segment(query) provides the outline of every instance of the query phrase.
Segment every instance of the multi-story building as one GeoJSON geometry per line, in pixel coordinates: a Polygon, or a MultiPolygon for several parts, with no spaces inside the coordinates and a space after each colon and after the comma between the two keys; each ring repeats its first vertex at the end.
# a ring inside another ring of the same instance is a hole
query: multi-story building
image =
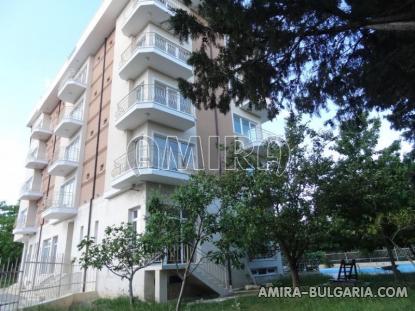
{"type": "MultiPolygon", "coordinates": [[[[206,111],[195,110],[189,100],[183,98],[178,90],[177,78],[192,79],[192,67],[187,64],[187,58],[198,45],[197,41],[180,42],[169,30],[165,22],[173,12],[172,8],[180,7],[191,11],[177,0],[105,0],[82,36],[74,51],[61,70],[53,84],[31,116],[28,125],[31,129],[30,144],[26,165],[28,176],[21,192],[20,215],[14,232],[16,241],[24,243],[24,258],[52,259],[62,253],[67,263],[79,256],[77,245],[85,236],[95,237],[99,241],[106,227],[124,222],[132,222],[141,233],[145,228],[146,200],[154,189],[167,194],[176,186],[187,182],[192,169],[209,168],[220,172],[223,166],[217,140],[223,143],[226,136],[244,136],[249,142],[261,139],[266,133],[260,126],[266,119],[264,113],[233,106],[230,114],[224,115],[214,110],[206,111]],[[143,146],[140,137],[149,137],[160,146],[173,150],[167,158],[160,155],[151,144],[143,146]],[[132,149],[137,155],[133,162],[129,156],[132,149]],[[183,170],[183,164],[188,165],[189,170],[183,170]],[[183,150],[191,150],[183,155],[183,150]]],[[[187,251],[180,249],[176,253],[140,272],[135,279],[135,291],[142,299],[162,301],[175,297],[178,289],[177,266],[183,268],[187,251]]],[[[188,295],[211,291],[226,295],[226,268],[207,262],[196,270],[190,281],[193,285],[188,295]]],[[[233,283],[235,288],[250,282],[248,275],[270,277],[282,271],[280,258],[276,255],[251,261],[243,271],[233,271],[233,283]]],[[[104,296],[115,296],[127,293],[127,283],[119,280],[106,271],[101,271],[97,278],[97,292],[104,296]]]]}

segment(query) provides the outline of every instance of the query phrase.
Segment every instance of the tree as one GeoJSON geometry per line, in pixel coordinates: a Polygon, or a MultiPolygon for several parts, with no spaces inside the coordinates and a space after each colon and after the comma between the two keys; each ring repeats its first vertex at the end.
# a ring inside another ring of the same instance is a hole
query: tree
{"type": "Polygon", "coordinates": [[[89,251],[83,251],[79,261],[84,268],[92,267],[100,270],[105,267],[112,273],[123,280],[127,278],[129,285],[129,294],[130,304],[134,303],[133,288],[133,280],[136,273],[140,270],[154,263],[162,258],[163,253],[159,251],[151,244],[147,242],[143,235],[139,234],[128,224],[122,224],[118,226],[107,227],[105,230],[105,236],[100,243],[96,243],[93,239],[84,238],[78,246],[78,250],[82,250],[87,247],[89,251]]]}
{"type": "Polygon", "coordinates": [[[405,230],[410,229],[413,224],[406,222],[412,219],[415,212],[415,189],[410,181],[410,174],[414,168],[413,162],[401,159],[399,142],[394,142],[391,146],[380,151],[375,150],[378,140],[380,121],[376,119],[370,120],[366,114],[361,114],[359,118],[345,121],[340,125],[340,132],[335,149],[340,153],[341,159],[337,162],[332,174],[326,181],[321,194],[322,202],[326,201],[334,219],[340,220],[343,225],[344,238],[364,248],[386,247],[393,271],[397,280],[399,273],[396,265],[393,251],[405,230]]]}
{"type": "Polygon", "coordinates": [[[388,118],[397,130],[406,130],[406,136],[415,140],[415,90],[413,86],[415,79],[415,45],[415,0],[368,0],[364,1],[346,0],[201,0],[197,10],[199,18],[183,10],[178,10],[170,20],[171,27],[182,40],[191,37],[203,43],[191,56],[188,63],[194,66],[195,82],[179,81],[180,90],[193,101],[197,107],[218,108],[223,112],[228,112],[232,100],[238,105],[248,101],[253,109],[268,109],[270,119],[288,105],[295,103],[298,110],[309,113],[317,113],[332,100],[339,108],[339,115],[347,114],[360,108],[390,111],[388,118]],[[212,54],[212,48],[217,48],[220,52],[212,54]]]}
{"type": "Polygon", "coordinates": [[[287,259],[291,273],[293,287],[298,287],[300,283],[299,274],[299,264],[306,251],[314,250],[324,237],[326,217],[316,206],[314,200],[314,194],[319,184],[319,180],[326,172],[330,168],[331,162],[323,156],[325,137],[321,137],[312,131],[305,125],[301,123],[301,118],[292,113],[287,121],[285,138],[288,148],[270,145],[271,154],[281,153],[279,163],[266,161],[266,169],[249,164],[247,168],[227,172],[224,177],[231,183],[223,190],[228,197],[225,201],[233,201],[230,205],[235,207],[236,215],[242,225],[240,231],[245,233],[242,238],[249,248],[256,250],[257,246],[262,247],[264,243],[278,245],[287,259]],[[313,145],[308,149],[307,140],[313,145]]]}
{"type": "Polygon", "coordinates": [[[182,247],[188,247],[188,254],[185,259],[185,268],[182,278],[182,282],[180,291],[176,306],[176,311],[180,309],[185,288],[189,277],[197,266],[195,260],[198,249],[204,244],[212,241],[214,236],[217,232],[215,200],[218,194],[216,176],[204,173],[200,173],[192,176],[187,184],[176,188],[172,196],[167,199],[167,203],[157,195],[153,195],[149,203],[149,214],[146,224],[146,237],[147,239],[168,250],[172,250],[182,247]]]}
{"type": "Polygon", "coordinates": [[[17,205],[8,205],[4,202],[0,202],[0,262],[6,260],[10,260],[12,261],[17,260],[21,257],[22,251],[22,244],[13,241],[13,231],[15,222],[18,216],[19,206],[17,205]]]}

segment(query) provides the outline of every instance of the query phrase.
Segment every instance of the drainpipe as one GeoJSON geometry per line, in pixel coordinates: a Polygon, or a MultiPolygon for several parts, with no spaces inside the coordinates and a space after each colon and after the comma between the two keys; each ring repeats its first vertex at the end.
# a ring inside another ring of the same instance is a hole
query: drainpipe
{"type": "MultiPolygon", "coordinates": [[[[223,172],[222,161],[221,153],[219,145],[220,141],[219,131],[219,127],[218,116],[217,107],[214,108],[215,129],[216,134],[217,138],[217,147],[219,155],[219,175],[222,175],[223,172]]],[[[228,275],[228,280],[230,289],[232,289],[232,272],[231,263],[229,259],[228,258],[226,265],[226,267],[228,275]]],[[[210,58],[213,59],[213,52],[212,45],[209,45],[209,48],[210,58]]]]}
{"type": "MultiPolygon", "coordinates": [[[[103,104],[103,98],[105,79],[106,58],[107,54],[107,38],[105,38],[104,43],[103,68],[102,70],[101,89],[99,109],[98,122],[97,138],[95,156],[94,170],[92,192],[91,197],[89,205],[88,223],[87,230],[87,239],[90,240],[91,228],[92,217],[93,205],[93,201],[95,197],[96,191],[96,183],[98,167],[98,158],[100,138],[101,128],[101,124],[103,104]]],[[[88,268],[84,268],[83,285],[82,291],[85,292],[86,290],[86,284],[87,272],[88,268]]],[[[87,244],[85,252],[86,257],[88,256],[89,248],[87,244]]]]}

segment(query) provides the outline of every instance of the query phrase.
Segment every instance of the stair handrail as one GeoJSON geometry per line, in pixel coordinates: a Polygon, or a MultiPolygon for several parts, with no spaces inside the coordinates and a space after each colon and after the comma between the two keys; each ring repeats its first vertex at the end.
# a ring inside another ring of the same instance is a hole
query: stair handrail
{"type": "Polygon", "coordinates": [[[218,264],[209,259],[209,255],[198,248],[197,253],[197,261],[194,266],[196,266],[194,270],[200,269],[202,270],[210,276],[214,278],[220,284],[224,287],[222,288],[228,289],[228,272],[224,265],[218,264]],[[203,262],[204,258],[206,260],[203,262]]]}

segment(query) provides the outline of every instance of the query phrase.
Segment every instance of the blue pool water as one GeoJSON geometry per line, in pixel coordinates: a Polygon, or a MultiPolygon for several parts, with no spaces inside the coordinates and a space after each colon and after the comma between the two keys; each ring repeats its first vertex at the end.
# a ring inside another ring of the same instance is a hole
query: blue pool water
{"type": "MultiPolygon", "coordinates": [[[[358,265],[357,269],[359,274],[390,274],[393,272],[391,271],[390,271],[375,267],[359,267],[358,265]]],[[[409,263],[404,263],[406,264],[399,264],[398,267],[399,271],[403,273],[415,273],[415,267],[414,265],[409,263]]],[[[334,277],[337,277],[339,268],[322,268],[321,270],[320,268],[320,273],[334,277]]]]}

